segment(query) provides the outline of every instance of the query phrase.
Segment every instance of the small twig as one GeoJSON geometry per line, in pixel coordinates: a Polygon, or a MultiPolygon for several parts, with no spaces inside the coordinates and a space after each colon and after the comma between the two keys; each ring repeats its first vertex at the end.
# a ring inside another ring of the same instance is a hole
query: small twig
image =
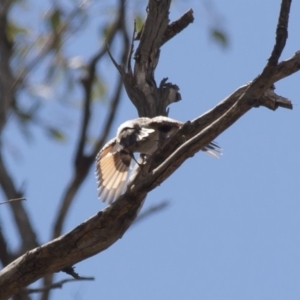
{"type": "Polygon", "coordinates": [[[274,74],[274,82],[276,82],[293,74],[294,73],[299,71],[300,69],[300,51],[297,51],[292,57],[284,61],[282,61],[277,65],[276,70],[277,68],[276,74],[274,74]]]}
{"type": "Polygon", "coordinates": [[[45,287],[41,288],[29,288],[24,291],[28,294],[37,293],[39,293],[44,292],[49,290],[52,289],[62,288],[63,284],[70,282],[85,281],[91,281],[96,279],[93,277],[81,277],[77,279],[65,279],[49,285],[45,287]]]}
{"type": "Polygon", "coordinates": [[[129,52],[127,64],[127,69],[128,73],[132,74],[132,70],[131,63],[132,57],[134,50],[134,43],[136,32],[136,20],[134,20],[134,26],[131,42],[130,52],[129,52]]]}
{"type": "Polygon", "coordinates": [[[26,198],[22,197],[21,198],[17,198],[6,200],[8,201],[0,202],[0,205],[9,203],[14,202],[26,200],[26,198]]]}
{"type": "Polygon", "coordinates": [[[161,211],[166,208],[170,205],[170,202],[166,200],[156,205],[154,205],[146,209],[145,211],[138,215],[138,216],[135,220],[133,224],[134,225],[135,225],[139,222],[159,211],[161,211]]]}
{"type": "MultiPolygon", "coordinates": [[[[88,72],[87,76],[83,77],[81,81],[83,85],[85,92],[84,108],[82,122],[80,131],[78,144],[76,152],[75,160],[75,164],[79,164],[79,163],[82,158],[84,154],[84,148],[87,140],[86,137],[91,115],[90,108],[90,104],[92,100],[92,89],[94,81],[96,74],[96,67],[99,61],[102,59],[106,52],[106,45],[103,45],[99,51],[93,56],[88,65],[88,72]]],[[[110,43],[115,37],[119,29],[119,25],[121,16],[118,17],[113,26],[113,28],[106,41],[106,43],[110,43]]]]}
{"type": "MultiPolygon", "coordinates": [[[[18,201],[12,205],[10,205],[15,223],[17,227],[19,233],[22,240],[22,251],[27,251],[25,250],[31,249],[38,246],[38,242],[37,237],[28,214],[22,202],[18,201]]],[[[19,192],[11,176],[8,171],[4,161],[3,160],[3,156],[0,150],[0,185],[4,193],[8,199],[22,198],[22,193],[19,192]]]]}
{"type": "MultiPolygon", "coordinates": [[[[103,56],[105,52],[105,48],[102,48],[92,59],[89,65],[89,73],[86,79],[82,80],[85,90],[85,109],[83,113],[83,120],[81,126],[81,131],[79,135],[79,140],[75,157],[75,164],[77,165],[77,169],[66,190],[54,223],[53,238],[58,236],[61,234],[62,228],[66,215],[71,204],[78,189],[85,178],[89,169],[93,162],[97,152],[103,146],[115,117],[118,105],[120,102],[120,96],[122,88],[122,81],[117,83],[117,86],[110,102],[111,104],[107,119],[103,127],[104,128],[94,148],[91,152],[91,155],[86,155],[83,153],[85,147],[87,130],[90,119],[90,109],[87,105],[90,101],[92,85],[95,75],[96,65],[103,56]]],[[[115,23],[115,28],[107,40],[108,41],[112,41],[120,29],[117,25],[120,23],[119,19],[123,17],[119,15],[115,23]]],[[[126,55],[128,50],[124,48],[123,51],[126,55]]],[[[125,58],[122,62],[125,63],[125,58]]]]}
{"type": "Polygon", "coordinates": [[[107,41],[105,41],[106,49],[111,60],[116,68],[119,72],[121,74],[123,73],[121,72],[122,70],[120,65],[118,64],[117,63],[113,57],[110,51],[109,45],[108,45],[107,41]]]}
{"type": "Polygon", "coordinates": [[[1,227],[0,228],[0,260],[3,266],[9,265],[8,264],[13,260],[13,256],[10,252],[8,246],[7,240],[8,240],[6,236],[4,236],[4,233],[1,227]]]}
{"type": "Polygon", "coordinates": [[[112,124],[115,119],[116,115],[116,112],[121,100],[121,95],[123,84],[122,78],[120,77],[116,85],[114,94],[111,99],[110,106],[110,110],[108,114],[105,122],[102,128],[102,130],[101,134],[95,143],[94,149],[91,152],[90,157],[94,159],[99,151],[107,140],[112,124]]]}
{"type": "MultiPolygon", "coordinates": [[[[21,82],[25,81],[25,80],[28,75],[35,67],[40,66],[40,64],[51,51],[59,38],[60,42],[66,42],[66,38],[60,38],[69,29],[69,25],[75,18],[80,12],[82,9],[83,5],[82,3],[75,7],[66,18],[63,23],[68,25],[61,26],[55,33],[51,33],[37,54],[18,75],[13,84],[12,88],[21,82]]],[[[27,54],[32,51],[32,50],[35,45],[33,43],[27,50],[24,55],[28,55],[27,54]]],[[[39,40],[42,36],[45,37],[44,33],[40,33],[36,40],[39,40]]]]}
{"type": "MultiPolygon", "coordinates": [[[[161,46],[167,42],[182,31],[183,30],[190,24],[194,21],[193,11],[194,10],[190,9],[180,17],[180,18],[168,25],[166,30],[162,38],[161,46]]],[[[137,34],[134,40],[136,40],[134,41],[140,40],[142,34],[143,26],[142,28],[137,34]]]]}
{"type": "Polygon", "coordinates": [[[268,60],[268,65],[271,66],[276,66],[283,50],[285,46],[288,35],[288,25],[290,9],[291,4],[291,0],[282,0],[278,22],[276,32],[276,41],[273,50],[269,59],[268,60]]]}
{"type": "Polygon", "coordinates": [[[162,39],[161,45],[165,44],[167,42],[182,31],[183,30],[194,21],[193,10],[191,9],[185,13],[178,19],[170,24],[168,26],[162,39]]]}
{"type": "Polygon", "coordinates": [[[59,271],[60,272],[64,272],[69,275],[70,275],[75,279],[79,279],[81,278],[78,273],[76,273],[73,266],[68,266],[70,267],[67,267],[59,271]]]}

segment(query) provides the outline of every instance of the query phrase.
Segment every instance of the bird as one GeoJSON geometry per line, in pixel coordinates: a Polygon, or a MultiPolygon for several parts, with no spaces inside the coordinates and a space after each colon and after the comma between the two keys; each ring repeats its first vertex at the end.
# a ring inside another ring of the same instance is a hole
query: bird
{"type": "MultiPolygon", "coordinates": [[[[147,159],[172,136],[181,128],[184,123],[164,116],[158,116],[153,118],[143,117],[138,118],[127,121],[120,125],[117,131],[116,137],[107,142],[99,152],[96,157],[96,176],[98,187],[98,198],[102,197],[102,202],[108,201],[109,204],[119,197],[124,189],[133,160],[140,166],[146,163],[147,159]],[[134,153],[140,153],[140,158],[139,162],[134,158],[134,153]]],[[[217,157],[221,152],[221,148],[214,142],[212,142],[202,149],[212,156],[217,157]]]]}

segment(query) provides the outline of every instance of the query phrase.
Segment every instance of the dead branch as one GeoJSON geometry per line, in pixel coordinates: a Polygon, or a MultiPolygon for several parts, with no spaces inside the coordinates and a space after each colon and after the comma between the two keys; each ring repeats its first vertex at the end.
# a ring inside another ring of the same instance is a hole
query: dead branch
{"type": "MultiPolygon", "coordinates": [[[[202,125],[201,118],[206,118],[206,115],[202,116],[191,122],[187,122],[177,134],[170,141],[165,149],[160,149],[149,162],[150,167],[155,167],[157,163],[156,158],[165,153],[166,149],[170,149],[173,154],[151,171],[150,169],[148,175],[144,176],[145,169],[141,170],[128,187],[126,193],[122,195],[113,203],[95,216],[86,221],[70,232],[42,246],[28,252],[5,268],[0,274],[0,289],[4,292],[2,300],[15,293],[21,288],[35,281],[46,273],[53,273],[71,266],[80,261],[98,253],[106,249],[117,240],[122,237],[125,232],[133,222],[147,193],[161,183],[169,176],[188,158],[197,152],[213,139],[221,132],[230,126],[240,117],[256,104],[253,99],[245,96],[249,87],[242,87],[245,91],[225,114],[203,130],[202,125]],[[181,146],[178,148],[174,141],[181,140],[181,146]],[[193,137],[188,137],[192,133],[193,137]]],[[[263,104],[265,100],[269,102],[272,92],[267,91],[265,96],[259,100],[263,104]]],[[[228,97],[224,102],[233,102],[232,98],[237,99],[234,93],[232,97],[228,97]]],[[[272,99],[276,102],[277,96],[272,99]]],[[[218,107],[214,108],[218,111],[218,107]]]]}
{"type": "Polygon", "coordinates": [[[139,216],[135,219],[134,224],[135,226],[138,222],[142,221],[155,213],[156,213],[165,209],[170,206],[170,201],[165,200],[155,205],[153,205],[149,207],[138,215],[139,216]]]}
{"type": "MultiPolygon", "coordinates": [[[[11,208],[13,217],[17,227],[22,243],[21,247],[20,252],[23,253],[28,250],[38,246],[37,237],[30,220],[25,207],[22,202],[18,201],[19,202],[13,202],[9,203],[9,207],[11,208]]],[[[0,183],[3,190],[7,198],[24,198],[21,192],[17,190],[17,189],[10,174],[8,172],[3,160],[3,155],[1,150],[0,153],[0,183]]]]}

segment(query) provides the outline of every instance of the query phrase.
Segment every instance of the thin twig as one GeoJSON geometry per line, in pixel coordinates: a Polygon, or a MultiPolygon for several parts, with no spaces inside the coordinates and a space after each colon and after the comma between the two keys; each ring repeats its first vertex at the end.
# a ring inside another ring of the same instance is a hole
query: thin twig
{"type": "MultiPolygon", "coordinates": [[[[107,119],[104,123],[103,129],[99,130],[100,136],[95,146],[90,155],[84,153],[86,143],[88,139],[86,138],[89,124],[91,119],[90,108],[92,93],[92,89],[96,73],[96,67],[99,63],[106,53],[106,48],[104,44],[103,46],[94,56],[89,63],[87,75],[81,81],[83,85],[85,93],[85,103],[78,141],[75,153],[75,170],[73,176],[68,184],[62,197],[61,204],[56,214],[56,218],[54,222],[53,230],[52,234],[53,238],[58,237],[61,233],[67,214],[77,192],[87,175],[94,161],[97,152],[103,145],[106,140],[113,122],[115,118],[120,99],[122,83],[118,82],[113,96],[112,97],[110,108],[107,119]]],[[[111,28],[107,41],[111,43],[115,38],[118,32],[121,31],[124,36],[125,32],[122,27],[122,23],[124,19],[124,0],[120,0],[120,5],[122,6],[116,19],[111,28]]],[[[53,276],[51,274],[44,277],[43,284],[46,286],[51,285],[53,276]]],[[[45,291],[41,296],[41,300],[45,300],[49,299],[49,291],[45,291]]],[[[124,48],[124,53],[128,54],[126,44],[124,48]]]]}
{"type": "MultiPolygon", "coordinates": [[[[40,50],[37,54],[18,75],[15,80],[13,87],[15,87],[20,81],[24,81],[30,72],[36,67],[40,65],[40,64],[53,49],[53,48],[59,38],[60,43],[65,43],[67,39],[60,36],[66,32],[67,32],[68,26],[81,10],[84,5],[81,3],[80,5],[76,5],[75,7],[65,19],[63,23],[68,25],[61,26],[56,32],[52,32],[40,50]]],[[[32,49],[36,45],[32,44],[23,55],[27,55],[32,49]]],[[[39,40],[45,33],[41,33],[36,40],[39,40]]]]}
{"type": "Polygon", "coordinates": [[[9,203],[14,202],[26,200],[26,198],[22,197],[20,198],[10,199],[6,201],[2,202],[0,202],[0,205],[9,203]]]}
{"type": "MultiPolygon", "coordinates": [[[[84,150],[87,139],[86,139],[89,121],[90,121],[90,106],[92,94],[92,89],[94,81],[96,74],[96,67],[99,62],[107,52],[107,46],[104,44],[98,52],[94,56],[90,61],[88,65],[88,72],[86,76],[81,80],[84,88],[85,94],[84,108],[82,121],[78,142],[75,158],[75,165],[78,165],[84,155],[84,150]]],[[[124,18],[122,15],[124,9],[120,9],[119,14],[113,24],[106,40],[106,43],[111,43],[119,31],[122,27],[122,19],[124,18]]],[[[122,3],[119,5],[123,5],[122,3]]]]}
{"type": "Polygon", "coordinates": [[[132,70],[131,63],[132,57],[134,50],[134,43],[136,32],[136,20],[134,20],[134,26],[132,35],[130,51],[129,52],[127,64],[127,72],[132,75],[132,70]]]}
{"type": "MultiPolygon", "coordinates": [[[[9,205],[12,211],[13,216],[22,242],[22,249],[19,251],[25,251],[34,247],[38,246],[37,237],[32,225],[28,214],[22,202],[18,201],[13,205],[9,205]]],[[[3,159],[3,155],[0,151],[0,184],[5,194],[8,199],[22,198],[24,196],[17,189],[10,174],[8,172],[7,168],[3,159]]]]}
{"type": "Polygon", "coordinates": [[[2,227],[0,227],[0,259],[1,261],[3,266],[5,266],[9,264],[12,261],[13,257],[10,251],[8,250],[7,239],[4,235],[3,230],[2,232],[2,227]]]}
{"type": "Polygon", "coordinates": [[[116,68],[119,72],[121,75],[121,66],[118,64],[117,63],[113,57],[110,51],[109,45],[108,45],[107,41],[105,41],[106,49],[109,56],[112,62],[116,68]]]}
{"type": "Polygon", "coordinates": [[[148,207],[146,210],[139,214],[137,218],[135,220],[133,224],[134,225],[136,225],[138,222],[143,221],[147,218],[155,213],[156,213],[165,209],[170,205],[170,201],[165,200],[160,203],[159,204],[148,207]]]}
{"type": "Polygon", "coordinates": [[[28,294],[39,293],[51,290],[51,289],[55,289],[62,288],[63,286],[63,284],[70,282],[87,281],[92,281],[96,279],[93,277],[81,277],[77,279],[65,279],[49,285],[41,288],[28,288],[24,291],[28,294]]]}
{"type": "Polygon", "coordinates": [[[118,106],[119,106],[121,98],[121,94],[123,86],[122,78],[120,76],[117,83],[115,88],[115,92],[111,99],[110,110],[106,118],[106,120],[102,128],[102,130],[101,134],[97,139],[89,157],[94,159],[99,151],[107,140],[111,127],[115,119],[118,106]]]}
{"type": "Polygon", "coordinates": [[[178,34],[194,21],[193,10],[191,9],[185,13],[178,19],[170,24],[168,26],[164,35],[162,39],[162,45],[169,41],[171,39],[178,34]]]}

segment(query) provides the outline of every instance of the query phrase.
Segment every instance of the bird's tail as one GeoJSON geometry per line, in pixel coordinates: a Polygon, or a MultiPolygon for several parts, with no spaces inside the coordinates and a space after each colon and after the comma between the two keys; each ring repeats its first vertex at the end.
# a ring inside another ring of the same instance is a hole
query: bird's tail
{"type": "Polygon", "coordinates": [[[212,142],[210,143],[202,149],[200,150],[204,151],[208,154],[215,158],[219,159],[220,157],[218,156],[222,155],[222,148],[220,148],[220,147],[216,142],[212,142]]]}

